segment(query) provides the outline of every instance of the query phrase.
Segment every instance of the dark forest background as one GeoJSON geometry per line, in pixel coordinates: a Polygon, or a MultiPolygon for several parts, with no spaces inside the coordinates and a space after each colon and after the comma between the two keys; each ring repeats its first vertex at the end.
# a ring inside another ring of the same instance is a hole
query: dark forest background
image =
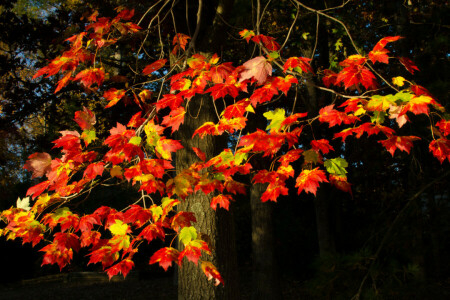
{"type": "MultiPolygon", "coordinates": [[[[293,187],[289,196],[280,197],[277,203],[255,203],[243,196],[232,204],[240,280],[247,282],[254,278],[252,291],[256,292],[264,280],[271,282],[269,294],[278,300],[277,281],[289,281],[298,285],[304,299],[350,299],[361,288],[365,299],[450,299],[450,189],[449,162],[440,163],[428,152],[427,141],[418,141],[410,154],[397,152],[394,158],[377,143],[376,136],[357,140],[347,140],[344,148],[339,150],[350,163],[347,176],[352,184],[352,195],[322,185],[317,198],[303,193],[299,196],[293,187]],[[252,222],[260,218],[255,212],[260,212],[270,231],[267,247],[252,250],[252,222]],[[258,255],[266,255],[273,252],[274,264],[262,268],[256,263],[258,255]]],[[[96,112],[99,135],[120,120],[127,120],[134,112],[132,108],[128,111],[120,107],[104,111],[100,101],[81,91],[74,84],[56,95],[52,92],[58,78],[31,79],[35,71],[63,51],[64,40],[84,27],[85,17],[96,8],[103,15],[114,15],[114,8],[120,5],[135,8],[137,20],[152,2],[129,0],[88,1],[78,0],[53,1],[0,0],[0,211],[16,204],[17,197],[24,197],[28,187],[35,183],[22,167],[28,156],[35,152],[52,152],[52,141],[58,137],[60,131],[73,127],[73,113],[85,106],[96,112]]],[[[389,73],[404,76],[425,87],[449,110],[449,67],[450,63],[448,2],[443,0],[375,1],[356,0],[329,13],[346,24],[361,50],[368,52],[379,39],[385,36],[401,35],[405,37],[391,48],[397,55],[410,57],[421,70],[413,76],[393,66],[389,73]]],[[[58,267],[41,266],[41,254],[29,245],[22,246],[20,242],[0,239],[1,284],[10,285],[26,279],[58,273],[58,267]]],[[[241,65],[254,49],[238,38],[239,29],[252,28],[253,1],[235,0],[220,55],[226,61],[241,65]]],[[[350,45],[342,28],[324,19],[318,29],[320,33],[316,49],[315,72],[336,65],[343,57],[352,54],[350,45]]],[[[301,11],[284,54],[288,56],[309,56],[315,45],[316,15],[301,11]]],[[[261,23],[261,33],[283,40],[283,36],[298,14],[291,2],[282,0],[269,2],[266,19],[261,23]]],[[[96,190],[82,209],[90,210],[94,204],[105,200],[112,206],[132,201],[135,188],[124,186],[119,188],[96,190]]],[[[155,249],[150,246],[139,254],[136,270],[148,278],[164,275],[157,266],[148,266],[148,258],[155,249]]],[[[99,266],[86,266],[86,258],[79,254],[71,267],[62,272],[99,271],[99,266]]],[[[303,3],[318,9],[340,5],[342,1],[310,0],[303,3]]],[[[416,118],[414,128],[405,128],[405,132],[427,127],[427,119],[416,118]]],[[[175,16],[183,19],[186,6],[180,0],[175,8],[175,16]]],[[[299,109],[315,110],[307,105],[309,99],[302,99],[299,109]]],[[[333,136],[326,126],[318,129],[325,137],[333,136]]],[[[213,11],[218,1],[209,1],[205,9],[213,11]]],[[[318,95],[316,105],[327,102],[326,95],[318,95]]],[[[126,74],[126,65],[116,65],[119,74],[126,74]]],[[[189,12],[195,20],[195,0],[189,12]]],[[[180,31],[188,33],[189,25],[181,25],[180,31]]],[[[312,97],[305,87],[304,98],[312,97]]]]}

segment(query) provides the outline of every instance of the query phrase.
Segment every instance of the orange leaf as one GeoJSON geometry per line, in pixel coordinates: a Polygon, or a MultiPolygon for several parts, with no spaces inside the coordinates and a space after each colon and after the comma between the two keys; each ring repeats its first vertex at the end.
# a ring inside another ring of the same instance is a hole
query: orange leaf
{"type": "Polygon", "coordinates": [[[319,187],[319,183],[322,182],[328,182],[324,171],[323,170],[319,170],[318,167],[312,170],[302,170],[301,174],[297,177],[295,187],[298,187],[298,194],[299,194],[303,191],[316,195],[317,189],[319,187]]]}

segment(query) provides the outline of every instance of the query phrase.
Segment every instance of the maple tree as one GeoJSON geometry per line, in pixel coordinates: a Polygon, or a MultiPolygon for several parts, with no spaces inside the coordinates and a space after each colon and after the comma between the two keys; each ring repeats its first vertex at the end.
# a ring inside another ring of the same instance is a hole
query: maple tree
{"type": "Polygon", "coordinates": [[[68,49],[35,73],[34,78],[56,76],[60,78],[54,92],[59,93],[70,83],[78,83],[85,91],[102,95],[106,110],[122,102],[133,103],[138,110],[126,124],[117,123],[103,140],[96,136],[96,114],[87,108],[75,113],[74,120],[79,129],[62,131],[54,146],[62,154],[53,158],[47,153],[36,153],[30,156],[24,167],[35,177],[44,177],[43,181],[28,189],[26,197],[0,215],[7,225],[0,233],[8,239],[20,238],[34,246],[48,243],[39,250],[44,253],[42,265],[55,263],[62,269],[73,260],[73,256],[83,248],[88,248],[89,264],[100,264],[110,278],[120,273],[125,277],[134,267],[133,258],[142,243],[149,243],[157,239],[171,243],[149,255],[149,264],[158,264],[165,270],[174,265],[196,264],[214,285],[226,284],[217,268],[208,258],[214,251],[205,232],[198,232],[195,226],[197,216],[192,212],[175,209],[188,197],[198,192],[214,195],[209,205],[212,210],[228,210],[235,195],[247,193],[247,187],[236,179],[241,175],[250,176],[252,183],[268,184],[261,196],[261,202],[274,201],[290,192],[287,180],[294,179],[297,193],[316,194],[321,185],[327,184],[351,194],[351,183],[347,179],[347,160],[339,155],[330,143],[344,145],[347,139],[360,139],[366,136],[378,136],[378,144],[393,156],[402,151],[410,153],[415,141],[427,139],[430,153],[442,164],[450,160],[449,120],[445,119],[445,110],[426,89],[399,76],[388,79],[381,75],[384,65],[399,64],[412,74],[420,70],[409,58],[392,56],[390,50],[402,36],[382,37],[367,55],[358,51],[342,60],[334,70],[326,69],[315,75],[311,62],[312,58],[297,56],[283,57],[282,46],[272,37],[248,29],[238,32],[243,43],[252,43],[261,50],[261,55],[245,58],[245,62],[238,66],[220,60],[218,55],[190,54],[190,37],[179,32],[173,36],[169,57],[161,57],[135,70],[138,74],[151,79],[129,85],[106,87],[109,76],[99,54],[121,40],[144,30],[133,21],[134,11],[120,7],[115,17],[100,17],[96,11],[88,17],[85,30],[67,39],[68,49]],[[237,140],[232,147],[221,149],[219,154],[209,159],[197,146],[190,149],[199,160],[180,170],[173,162],[174,156],[188,145],[182,140],[177,140],[176,134],[192,112],[188,110],[197,95],[207,95],[216,115],[216,122],[209,121],[196,128],[191,137],[232,136],[237,140]],[[275,103],[302,82],[306,75],[319,77],[323,84],[315,87],[338,96],[334,102],[320,108],[317,113],[284,109],[282,105],[263,113],[266,124],[249,132],[248,128],[256,109],[262,106],[275,103]],[[69,204],[86,195],[97,186],[128,182],[139,188],[138,202],[119,209],[100,205],[94,212],[81,215],[70,209],[69,204]],[[427,136],[400,135],[400,129],[416,115],[428,116],[431,125],[427,136]],[[329,128],[339,128],[332,140],[308,135],[304,131],[313,129],[312,124],[323,124],[329,128]],[[259,155],[270,160],[270,166],[265,169],[254,168],[254,158],[259,155]],[[176,249],[173,244],[175,240],[184,246],[183,250],[176,249]],[[149,82],[160,82],[156,89],[149,82]],[[381,86],[390,92],[378,90],[381,86]]]}

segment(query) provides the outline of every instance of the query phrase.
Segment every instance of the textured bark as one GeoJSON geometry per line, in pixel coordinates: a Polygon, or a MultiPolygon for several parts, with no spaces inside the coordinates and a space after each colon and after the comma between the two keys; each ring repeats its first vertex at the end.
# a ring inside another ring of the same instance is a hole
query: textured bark
{"type": "MultiPolygon", "coordinates": [[[[182,300],[209,299],[238,299],[237,276],[237,265],[234,241],[234,235],[231,214],[227,212],[216,212],[210,208],[212,194],[206,195],[202,192],[198,192],[183,201],[179,206],[180,210],[194,212],[197,220],[195,226],[198,232],[208,236],[213,254],[212,262],[218,267],[225,282],[225,286],[214,287],[213,282],[207,280],[200,267],[191,263],[185,263],[178,271],[178,299],[182,300]]],[[[225,138],[208,136],[202,139],[197,136],[192,139],[192,134],[199,126],[208,121],[216,121],[211,98],[206,96],[196,96],[189,103],[184,123],[180,128],[178,136],[185,148],[177,152],[176,159],[176,167],[179,172],[199,160],[196,154],[192,151],[192,147],[197,147],[205,153],[208,159],[218,154],[226,145],[225,138]]]]}
{"type": "Polygon", "coordinates": [[[262,203],[260,199],[263,192],[265,191],[266,185],[260,184],[254,184],[250,190],[250,196],[252,223],[252,289],[252,299],[265,300],[278,299],[282,299],[282,295],[281,291],[274,250],[274,238],[272,216],[272,207],[271,203],[262,203]]]}

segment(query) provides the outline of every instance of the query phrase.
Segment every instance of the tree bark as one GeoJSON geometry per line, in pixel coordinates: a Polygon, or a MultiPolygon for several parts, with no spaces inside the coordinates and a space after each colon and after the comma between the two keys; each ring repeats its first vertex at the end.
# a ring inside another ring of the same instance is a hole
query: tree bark
{"type": "Polygon", "coordinates": [[[265,190],[267,185],[259,184],[253,184],[250,190],[250,195],[252,226],[252,299],[265,300],[282,299],[282,295],[275,256],[275,247],[272,217],[272,207],[271,203],[261,203],[261,195],[265,190]]]}
{"type": "MultiPolygon", "coordinates": [[[[208,237],[213,254],[212,261],[218,268],[225,282],[225,286],[214,287],[213,282],[207,280],[200,267],[191,263],[185,263],[178,271],[178,299],[182,300],[209,299],[238,299],[237,274],[237,264],[235,248],[233,227],[231,213],[227,212],[221,212],[219,207],[217,213],[211,209],[210,204],[213,193],[206,195],[200,191],[188,197],[179,205],[179,210],[194,212],[197,220],[195,227],[199,233],[208,237]]],[[[226,147],[226,138],[207,136],[201,140],[198,136],[192,138],[192,134],[199,126],[208,121],[215,121],[214,109],[211,98],[206,96],[196,96],[189,102],[184,123],[180,128],[178,136],[185,148],[177,152],[176,159],[176,168],[178,172],[188,167],[199,160],[191,147],[196,147],[202,150],[206,155],[207,159],[216,155],[226,147]]]]}

